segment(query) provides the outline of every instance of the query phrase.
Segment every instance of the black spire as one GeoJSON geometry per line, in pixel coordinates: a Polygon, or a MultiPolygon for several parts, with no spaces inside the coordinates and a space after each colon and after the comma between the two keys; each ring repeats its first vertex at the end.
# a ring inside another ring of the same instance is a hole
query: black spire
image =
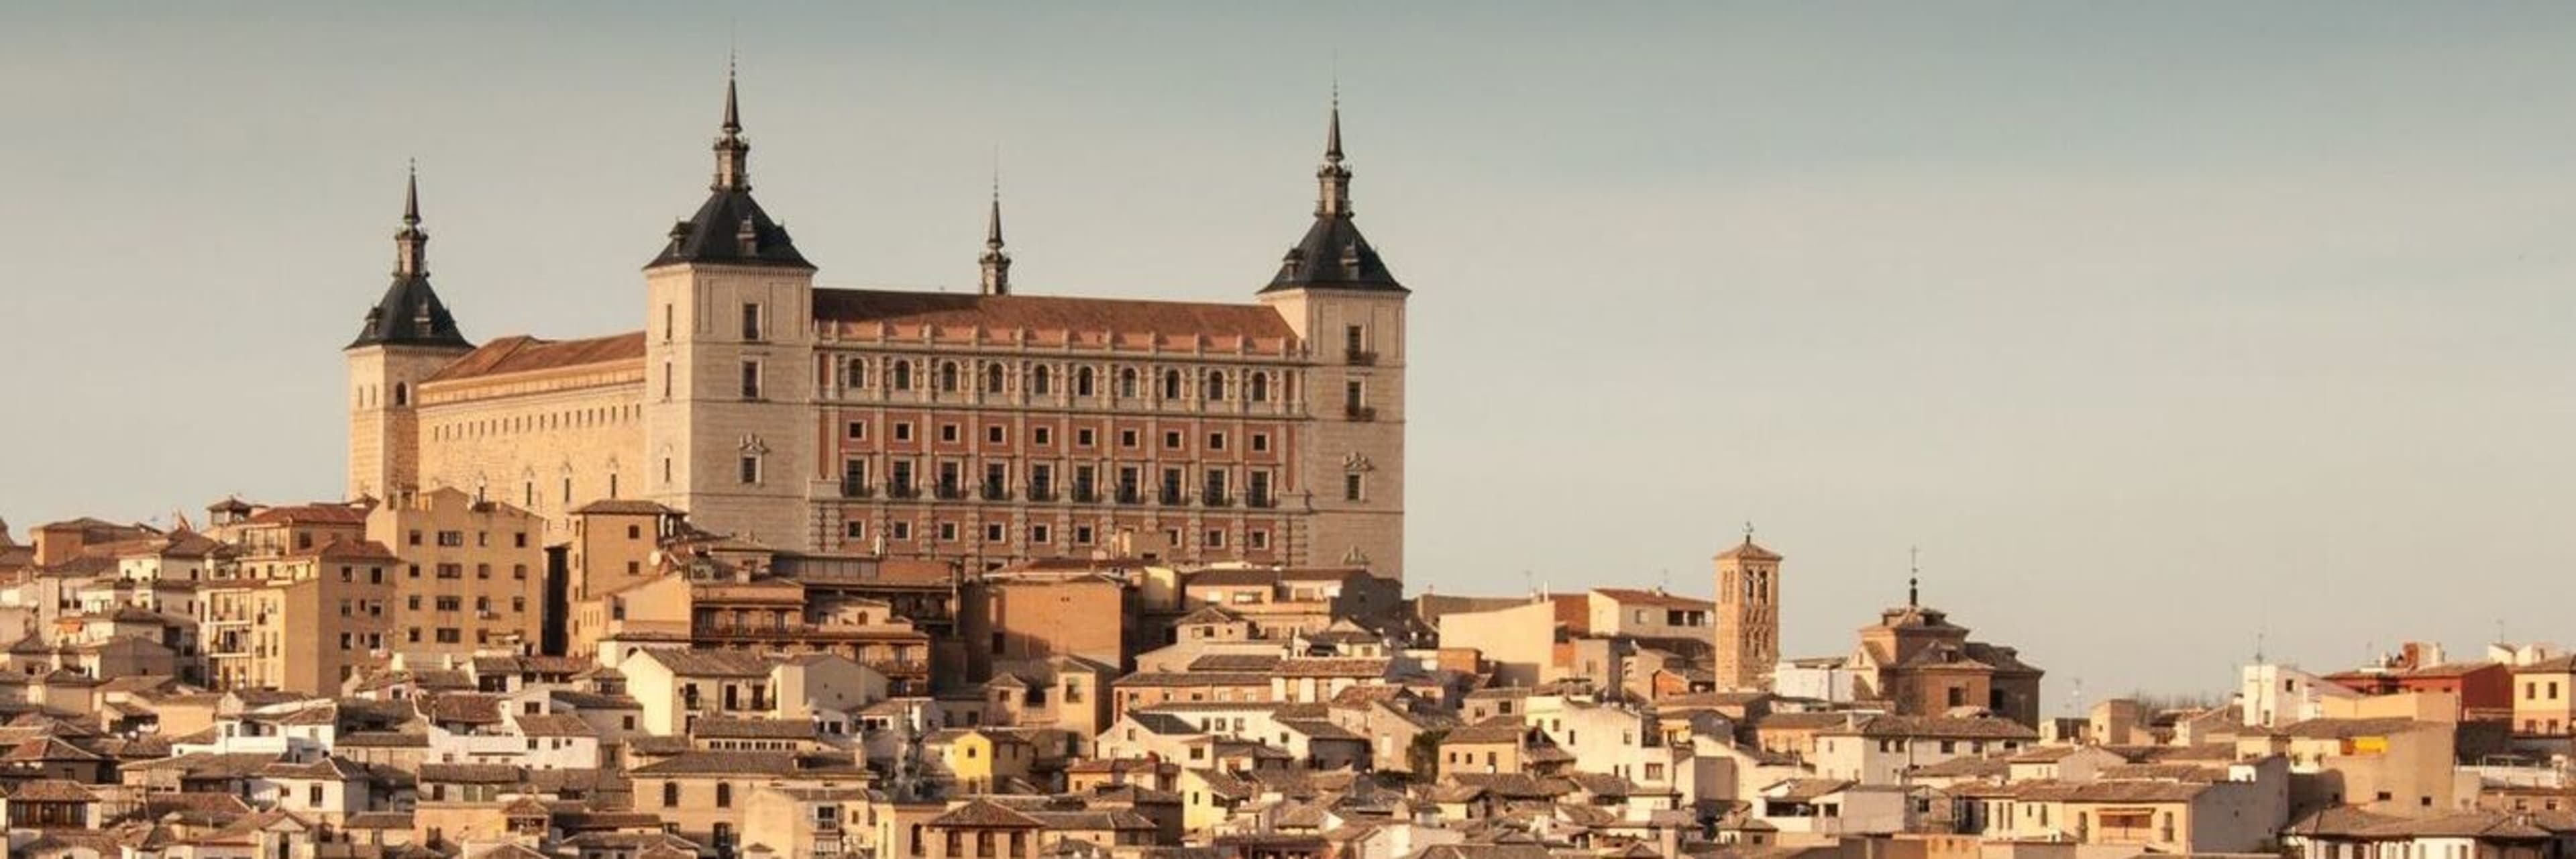
{"type": "Polygon", "coordinates": [[[988,216],[988,226],[985,250],[979,257],[981,272],[981,292],[986,295],[1006,295],[1010,294],[1009,273],[1012,258],[1005,252],[998,187],[998,171],[996,171],[988,216]]]}
{"type": "Polygon", "coordinates": [[[1279,272],[1263,292],[1313,287],[1379,291],[1409,292],[1392,277],[1378,255],[1356,228],[1350,198],[1351,169],[1345,163],[1336,83],[1328,117],[1328,131],[1323,161],[1317,170],[1318,196],[1313,223],[1303,238],[1285,254],[1279,272]]]}
{"type": "Polygon", "coordinates": [[[669,232],[667,244],[647,268],[679,263],[702,263],[813,268],[795,248],[783,224],[773,221],[752,198],[747,164],[750,145],[741,135],[737,76],[729,60],[721,133],[712,144],[717,164],[708,199],[690,219],[676,223],[669,232]]]}
{"type": "Polygon", "coordinates": [[[748,178],[747,161],[750,145],[739,136],[742,129],[738,107],[737,76],[733,61],[729,58],[728,71],[721,134],[713,144],[717,165],[712,191],[738,190],[749,191],[751,187],[748,178]]]}
{"type": "Polygon", "coordinates": [[[425,255],[428,234],[420,226],[416,167],[407,176],[402,227],[394,236],[398,254],[391,284],[377,305],[368,311],[357,339],[350,344],[350,348],[375,345],[409,345],[471,348],[457,327],[451,314],[430,286],[425,255]]]}

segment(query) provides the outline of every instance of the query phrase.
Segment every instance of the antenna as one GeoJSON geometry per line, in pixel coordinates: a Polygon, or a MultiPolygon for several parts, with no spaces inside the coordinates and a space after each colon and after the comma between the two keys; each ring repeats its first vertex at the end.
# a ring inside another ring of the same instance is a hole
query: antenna
{"type": "Polygon", "coordinates": [[[1919,546],[1909,546],[1908,607],[1919,607],[1919,546]]]}

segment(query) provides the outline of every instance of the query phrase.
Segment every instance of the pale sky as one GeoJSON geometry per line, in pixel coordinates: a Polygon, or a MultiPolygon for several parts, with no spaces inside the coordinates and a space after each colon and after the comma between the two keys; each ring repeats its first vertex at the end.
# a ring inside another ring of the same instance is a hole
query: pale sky
{"type": "Polygon", "coordinates": [[[2337,669],[2408,636],[2440,639],[2465,656],[2496,634],[2576,642],[2564,611],[2576,558],[2576,337],[2576,8],[2557,3],[1697,4],[1496,4],[736,5],[0,6],[0,227],[1,515],[18,527],[76,515],[146,520],[233,494],[275,502],[336,496],[344,460],[341,352],[388,279],[404,159],[419,158],[434,280],[471,337],[597,335],[640,326],[640,267],[704,194],[729,32],[738,40],[757,192],[831,284],[972,288],[988,172],[999,146],[1016,284],[1026,293],[1248,301],[1308,220],[1327,89],[1339,70],[1359,220],[1412,297],[1408,563],[1413,585],[1450,593],[1658,584],[1706,595],[1710,561],[1751,519],[1785,563],[1789,653],[1840,653],[1879,607],[1903,600],[1907,546],[1921,545],[1926,599],[2050,671],[2052,715],[2079,677],[2088,695],[2225,688],[2262,631],[2274,655],[2337,669]]]}

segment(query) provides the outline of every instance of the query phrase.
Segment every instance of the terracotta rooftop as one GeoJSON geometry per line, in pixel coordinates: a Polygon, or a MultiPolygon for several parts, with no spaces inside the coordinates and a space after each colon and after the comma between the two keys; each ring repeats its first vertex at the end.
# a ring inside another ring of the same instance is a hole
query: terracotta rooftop
{"type": "Polygon", "coordinates": [[[814,314],[818,322],[837,323],[847,329],[872,323],[893,326],[897,335],[917,334],[921,326],[955,330],[1062,332],[1075,336],[1107,332],[1118,335],[1152,335],[1159,338],[1209,337],[1276,341],[1262,351],[1276,351],[1295,337],[1284,318],[1274,309],[1260,305],[1050,296],[836,289],[814,290],[814,314]]]}
{"type": "Polygon", "coordinates": [[[587,365],[641,360],[645,352],[645,339],[642,331],[578,340],[549,341],[521,335],[500,338],[489,342],[442,368],[423,381],[430,383],[514,373],[532,372],[587,365]]]}

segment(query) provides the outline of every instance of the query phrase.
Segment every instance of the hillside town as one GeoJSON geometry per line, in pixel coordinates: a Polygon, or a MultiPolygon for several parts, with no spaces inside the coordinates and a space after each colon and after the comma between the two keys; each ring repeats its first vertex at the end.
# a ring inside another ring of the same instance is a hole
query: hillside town
{"type": "MultiPolygon", "coordinates": [[[[2364,665],[2305,667],[2254,659],[2210,702],[2046,701],[2046,655],[1977,634],[1978,608],[1928,600],[1917,582],[1878,605],[1831,606],[1855,631],[1833,653],[1783,653],[1783,581],[1796,566],[1751,530],[1712,539],[1705,572],[1675,584],[1450,594],[1404,584],[1407,290],[1356,225],[1339,95],[1323,119],[1314,209],[1273,271],[1268,248],[1246,251],[1250,300],[1208,303],[1019,293],[995,189],[970,293],[817,287],[815,263],[753,196],[739,84],[726,81],[708,196],[663,236],[638,236],[644,283],[604,337],[467,336],[463,309],[432,287],[419,176],[404,185],[391,284],[352,289],[343,396],[305,411],[346,413],[345,491],[330,499],[192,498],[156,519],[77,518],[0,531],[0,800],[9,858],[64,859],[2114,859],[2146,854],[2260,855],[2304,859],[2568,859],[2576,856],[2576,655],[2539,642],[2495,642],[2472,654],[2411,642],[2364,665]]],[[[507,318],[504,289],[466,285],[484,318],[507,318]]]]}
{"type": "Polygon", "coordinates": [[[2567,781],[2576,658],[2547,646],[2497,644],[2469,659],[2414,642],[2372,664],[2322,671],[2249,663],[2227,703],[2173,710],[2102,699],[2074,718],[2046,716],[2037,661],[1915,596],[1865,617],[1845,653],[1779,655],[1778,595],[1787,560],[1746,536],[1713,559],[1714,600],[1655,588],[1474,596],[1414,593],[1363,568],[1172,563],[1150,544],[982,570],[936,561],[786,551],[698,529],[679,511],[645,501],[597,501],[572,512],[565,544],[546,546],[528,513],[448,488],[389,500],[271,505],[228,498],[162,528],[78,518],[0,539],[0,624],[15,636],[0,654],[0,795],[11,856],[680,859],[687,857],[1342,859],[1613,857],[2304,855],[2307,859],[2561,857],[2576,840],[2576,785],[2567,781]]]}

